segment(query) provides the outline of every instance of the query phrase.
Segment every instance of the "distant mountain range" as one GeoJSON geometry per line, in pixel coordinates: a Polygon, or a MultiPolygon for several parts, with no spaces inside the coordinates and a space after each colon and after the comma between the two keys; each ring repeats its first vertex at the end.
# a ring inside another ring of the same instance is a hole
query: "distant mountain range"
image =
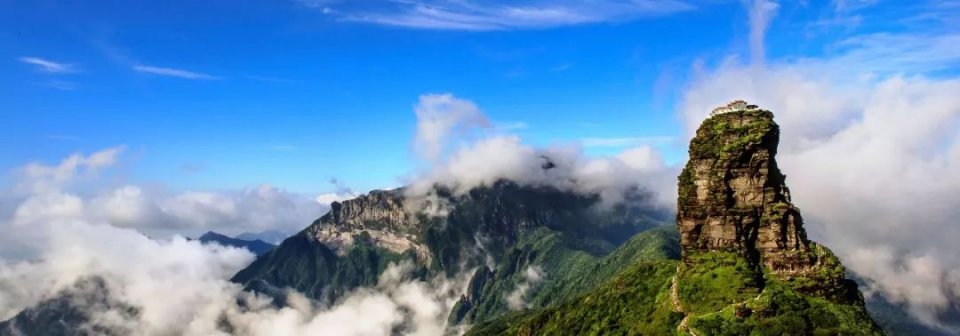
{"type": "Polygon", "coordinates": [[[292,234],[288,232],[277,230],[268,230],[256,233],[250,232],[245,232],[238,235],[233,238],[250,241],[258,240],[258,239],[273,245],[278,245],[285,239],[291,236],[292,234]]]}
{"type": "Polygon", "coordinates": [[[277,246],[263,241],[259,239],[249,240],[234,238],[211,231],[209,231],[198,238],[199,241],[205,244],[212,243],[216,243],[225,246],[245,248],[258,256],[265,254],[277,246]]]}

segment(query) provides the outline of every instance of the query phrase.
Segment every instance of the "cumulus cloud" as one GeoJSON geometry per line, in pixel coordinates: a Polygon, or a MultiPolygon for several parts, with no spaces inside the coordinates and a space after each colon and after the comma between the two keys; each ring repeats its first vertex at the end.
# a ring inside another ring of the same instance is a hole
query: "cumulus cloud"
{"type": "MultiPolygon", "coordinates": [[[[713,68],[702,69],[684,91],[678,110],[685,122],[688,139],[713,107],[733,99],[742,98],[774,112],[782,130],[779,163],[787,177],[794,201],[803,211],[812,238],[824,242],[838,253],[851,269],[876,283],[875,289],[895,302],[908,303],[914,314],[935,326],[937,312],[958,299],[953,269],[960,269],[960,253],[955,247],[960,231],[955,223],[960,213],[960,106],[960,78],[929,75],[920,70],[935,70],[957,59],[928,58],[926,66],[918,67],[916,57],[887,59],[882,64],[856,61],[863,55],[894,52],[902,47],[904,56],[915,52],[909,46],[925,42],[915,41],[907,45],[889,45],[860,44],[824,57],[768,61],[766,65],[745,64],[732,56],[713,68]]],[[[945,37],[935,37],[927,41],[936,42],[945,37]]],[[[851,37],[860,41],[872,37],[851,37]]]]}
{"type": "Polygon", "coordinates": [[[30,163],[21,168],[16,172],[17,186],[15,191],[27,194],[36,194],[57,191],[82,177],[91,177],[102,169],[114,165],[118,157],[124,150],[124,145],[101,150],[88,155],[77,153],[71,155],[63,159],[56,165],[48,165],[37,162],[30,163]]]}
{"type": "Polygon", "coordinates": [[[477,127],[489,127],[489,122],[486,117],[473,102],[457,98],[450,94],[428,94],[420,96],[419,101],[415,108],[417,120],[416,135],[414,145],[417,154],[426,159],[432,161],[439,159],[451,139],[457,139],[477,127]]]}
{"type": "Polygon", "coordinates": [[[38,229],[50,226],[52,222],[81,221],[107,224],[118,227],[132,228],[153,236],[168,237],[175,233],[198,233],[210,230],[231,234],[247,231],[281,230],[296,231],[308,224],[328,210],[329,203],[321,204],[307,196],[293,193],[268,185],[229,191],[192,191],[174,192],[161,188],[125,184],[111,166],[117,163],[123,150],[121,146],[106,149],[87,155],[78,153],[70,155],[56,164],[33,162],[15,170],[12,190],[4,192],[5,197],[0,200],[0,232],[6,239],[0,239],[0,255],[10,259],[34,258],[44,245],[42,241],[44,237],[38,229]]]}
{"type": "Polygon", "coordinates": [[[675,169],[666,166],[658,152],[650,146],[644,145],[628,148],[618,156],[594,158],[588,157],[577,145],[558,145],[540,148],[525,144],[520,137],[495,130],[477,132],[470,137],[450,137],[451,130],[460,128],[467,132],[476,123],[464,123],[463,120],[487,120],[472,103],[449,94],[431,96],[427,101],[438,99],[444,102],[454,102],[462,108],[422,109],[424,97],[417,109],[418,125],[426,124],[431,126],[418,128],[417,142],[429,144],[430,155],[423,155],[431,161],[428,167],[412,178],[406,191],[413,208],[440,216],[446,213],[444,202],[434,194],[434,186],[443,186],[459,196],[476,187],[489,186],[500,180],[509,180],[522,185],[552,187],[562,190],[600,196],[606,206],[623,200],[625,193],[639,188],[646,191],[663,190],[667,192],[656,195],[658,200],[667,203],[675,202],[676,193],[661,185],[675,180],[675,169]]]}
{"type": "Polygon", "coordinates": [[[526,302],[527,295],[534,289],[536,285],[544,279],[546,275],[540,266],[530,266],[525,269],[523,277],[513,290],[505,296],[508,306],[512,310],[519,310],[529,308],[530,304],[526,302]]]}

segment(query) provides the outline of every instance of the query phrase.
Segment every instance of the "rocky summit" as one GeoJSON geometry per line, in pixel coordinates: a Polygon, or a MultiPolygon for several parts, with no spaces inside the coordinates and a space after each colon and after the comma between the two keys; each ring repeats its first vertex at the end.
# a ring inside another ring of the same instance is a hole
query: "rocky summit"
{"type": "MultiPolygon", "coordinates": [[[[812,300],[825,300],[835,305],[842,305],[847,312],[832,318],[862,324],[859,328],[874,332],[877,328],[865,313],[863,299],[854,282],[845,278],[845,269],[829,249],[808,239],[799,209],[792,204],[786,177],[779,169],[776,159],[780,130],[774,119],[773,113],[742,101],[736,101],[714,111],[700,126],[690,144],[688,162],[678,178],[677,227],[680,235],[681,263],[671,286],[671,294],[676,310],[686,315],[678,328],[691,331],[691,324],[698,322],[703,328],[717,318],[703,319],[713,312],[732,310],[737,317],[745,318],[757,312],[761,317],[773,313],[764,296],[773,293],[799,293],[812,300]]],[[[815,331],[820,327],[813,323],[808,330],[815,331]]],[[[808,309],[800,313],[815,313],[808,309]]]]}
{"type": "Polygon", "coordinates": [[[378,246],[398,254],[410,250],[414,251],[420,261],[429,264],[430,254],[424,245],[414,241],[419,228],[415,225],[416,221],[404,207],[404,199],[401,189],[397,190],[376,190],[354,199],[331,203],[331,210],[305,230],[309,237],[335,251],[339,255],[345,255],[355,243],[355,236],[363,232],[378,246]]]}
{"type": "Polygon", "coordinates": [[[677,225],[681,241],[682,261],[692,265],[704,251],[733,253],[746,259],[754,269],[766,271],[781,280],[792,281],[800,278],[812,280],[798,286],[798,290],[840,298],[855,298],[859,295],[851,281],[844,280],[843,267],[828,248],[808,240],[799,209],[792,204],[786,177],[779,169],[776,159],[780,130],[771,112],[741,101],[736,101],[717,110],[701,124],[690,144],[689,160],[678,179],[677,225]]]}
{"type": "Polygon", "coordinates": [[[818,248],[807,239],[800,212],[791,202],[789,190],[775,159],[779,138],[779,128],[769,111],[755,108],[714,114],[702,123],[690,145],[689,160],[679,179],[679,190],[677,224],[680,233],[683,256],[703,251],[723,251],[740,253],[754,261],[762,263],[776,274],[787,276],[809,272],[818,261],[811,248],[818,248]]]}

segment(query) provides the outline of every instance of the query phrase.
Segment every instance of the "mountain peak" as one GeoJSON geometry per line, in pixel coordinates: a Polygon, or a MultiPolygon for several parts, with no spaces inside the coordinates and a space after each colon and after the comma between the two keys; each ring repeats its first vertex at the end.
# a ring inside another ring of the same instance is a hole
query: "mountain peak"
{"type": "Polygon", "coordinates": [[[773,120],[773,114],[742,101],[735,101],[714,114],[702,123],[690,145],[689,160],[679,179],[679,190],[677,224],[680,232],[684,261],[692,253],[704,251],[738,252],[752,261],[762,263],[776,274],[794,274],[808,270],[816,261],[810,250],[811,245],[807,237],[799,210],[792,204],[789,189],[775,159],[779,138],[779,127],[773,120]]]}
{"type": "Polygon", "coordinates": [[[227,236],[213,231],[207,231],[207,232],[203,234],[196,239],[201,240],[209,240],[214,239],[227,238],[231,238],[227,236]]]}
{"type": "Polygon", "coordinates": [[[273,249],[275,246],[259,239],[253,240],[251,241],[234,238],[212,231],[208,231],[196,239],[203,243],[216,243],[223,246],[228,246],[240,248],[245,248],[249,250],[253,253],[259,256],[273,249]]]}
{"type": "Polygon", "coordinates": [[[774,119],[773,113],[742,101],[736,101],[717,109],[700,126],[690,144],[689,160],[678,178],[677,226],[680,233],[681,253],[684,264],[694,267],[709,252],[727,253],[738,258],[744,258],[757,275],[768,272],[778,279],[792,283],[797,290],[841,301],[858,301],[859,293],[844,278],[844,268],[829,249],[808,239],[800,211],[792,202],[785,175],[780,171],[776,159],[780,130],[774,119]]]}

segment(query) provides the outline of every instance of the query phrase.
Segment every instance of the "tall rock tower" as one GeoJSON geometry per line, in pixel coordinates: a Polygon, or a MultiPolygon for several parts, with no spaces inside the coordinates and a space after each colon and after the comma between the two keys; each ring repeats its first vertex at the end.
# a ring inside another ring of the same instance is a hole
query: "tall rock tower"
{"type": "MultiPolygon", "coordinates": [[[[712,251],[738,253],[757,267],[761,267],[783,279],[799,276],[817,276],[817,269],[827,263],[839,265],[834,256],[824,247],[807,239],[799,209],[792,204],[789,189],[775,159],[780,134],[779,127],[773,120],[773,113],[742,101],[734,101],[726,106],[718,107],[700,126],[690,144],[689,161],[679,177],[679,189],[677,223],[681,238],[682,258],[687,263],[694,254],[712,251]]],[[[830,281],[833,286],[842,278],[830,281]]]]}
{"type": "MultiPolygon", "coordinates": [[[[702,123],[690,145],[689,160],[679,179],[678,222],[683,256],[699,251],[729,251],[742,253],[751,261],[761,262],[776,273],[793,273],[805,271],[816,261],[811,258],[809,244],[798,209],[791,204],[789,190],[775,160],[779,138],[779,127],[773,120],[773,113],[750,106],[736,110],[722,107],[702,123]]],[[[746,106],[741,100],[727,105],[731,107],[746,106]]]]}
{"type": "Polygon", "coordinates": [[[715,109],[700,126],[690,144],[689,161],[679,177],[677,222],[681,246],[681,262],[670,289],[675,311],[685,314],[677,330],[687,334],[752,334],[751,330],[774,334],[879,334],[880,330],[866,312],[862,296],[854,282],[845,278],[845,268],[829,249],[808,239],[799,209],[792,204],[789,189],[775,159],[780,132],[771,112],[739,100],[715,109]]]}

